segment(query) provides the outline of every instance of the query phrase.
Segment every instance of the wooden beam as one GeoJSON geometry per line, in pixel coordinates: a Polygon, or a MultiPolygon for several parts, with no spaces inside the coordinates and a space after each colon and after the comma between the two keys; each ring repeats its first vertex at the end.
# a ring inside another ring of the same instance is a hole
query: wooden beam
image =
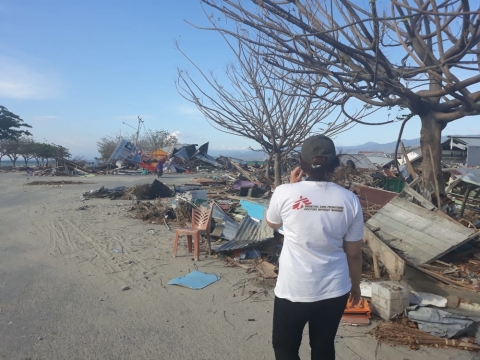
{"type": "Polygon", "coordinates": [[[376,254],[374,253],[372,253],[373,264],[374,268],[374,274],[377,279],[381,276],[378,262],[378,258],[376,254]]]}
{"type": "Polygon", "coordinates": [[[464,196],[461,207],[459,215],[460,218],[463,218],[464,213],[467,201],[470,194],[471,188],[471,186],[469,185],[467,185],[467,188],[465,193],[464,196]]]}
{"type": "Polygon", "coordinates": [[[79,170],[88,174],[90,174],[90,171],[82,167],[75,163],[64,158],[56,157],[58,161],[59,161],[63,162],[64,167],[65,166],[67,165],[71,167],[79,170]]]}
{"type": "Polygon", "coordinates": [[[242,168],[241,167],[240,165],[233,161],[230,161],[231,164],[246,178],[252,182],[255,182],[255,180],[251,177],[249,173],[242,168]]]}
{"type": "Polygon", "coordinates": [[[405,162],[407,166],[408,171],[412,177],[412,179],[414,179],[418,176],[415,172],[411,163],[409,159],[405,148],[403,142],[400,142],[401,147],[405,162]]]}
{"type": "Polygon", "coordinates": [[[411,188],[412,188],[416,186],[421,180],[421,177],[419,176],[416,178],[407,185],[411,188]]]}
{"type": "Polygon", "coordinates": [[[411,196],[425,208],[431,211],[437,209],[431,202],[426,199],[420,194],[414,190],[409,187],[404,187],[402,191],[411,196]]]}
{"type": "Polygon", "coordinates": [[[391,249],[388,245],[384,243],[366,226],[364,226],[364,240],[365,244],[369,246],[375,256],[380,260],[387,270],[390,276],[391,280],[396,281],[400,281],[404,274],[406,264],[404,260],[391,249]]]}
{"type": "MultiPolygon", "coordinates": [[[[434,180],[436,196],[437,206],[441,211],[442,205],[442,203],[440,195],[440,191],[438,181],[436,176],[434,176],[434,180]]],[[[435,164],[431,147],[429,144],[429,152],[431,163],[432,169],[435,174],[435,164]]]]}

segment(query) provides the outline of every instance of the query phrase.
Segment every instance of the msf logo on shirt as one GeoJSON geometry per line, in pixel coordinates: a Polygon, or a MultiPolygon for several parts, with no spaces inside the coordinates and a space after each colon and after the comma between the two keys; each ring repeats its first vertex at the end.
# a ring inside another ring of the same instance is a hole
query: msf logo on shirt
{"type": "Polygon", "coordinates": [[[296,201],[295,202],[292,208],[292,209],[297,210],[299,210],[305,208],[305,206],[308,206],[312,204],[310,200],[307,198],[303,198],[305,197],[300,196],[300,199],[296,201]]]}

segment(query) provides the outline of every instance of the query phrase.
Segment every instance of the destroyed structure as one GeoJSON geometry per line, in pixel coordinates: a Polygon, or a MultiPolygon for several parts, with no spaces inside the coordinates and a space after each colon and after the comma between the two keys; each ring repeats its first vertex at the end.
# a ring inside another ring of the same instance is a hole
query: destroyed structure
{"type": "MultiPolygon", "coordinates": [[[[480,231],[480,169],[454,166],[452,162],[444,165],[445,195],[437,202],[439,191],[433,194],[424,192],[419,163],[422,159],[421,154],[412,157],[402,146],[403,164],[396,168],[390,160],[376,166],[370,159],[387,158],[376,154],[341,154],[341,166],[335,174],[333,181],[353,191],[360,199],[365,219],[364,236],[364,261],[362,289],[363,302],[355,307],[347,307],[342,322],[349,324],[361,325],[371,323],[371,315],[384,320],[371,334],[381,341],[418,347],[422,345],[451,346],[472,350],[480,350],[480,231]]],[[[201,146],[191,145],[149,153],[138,153],[134,147],[124,142],[108,167],[84,168],[64,159],[58,159],[54,174],[66,173],[90,176],[103,173],[128,174],[141,174],[155,171],[156,162],[163,161],[165,173],[193,173],[197,176],[187,183],[170,188],[157,179],[151,184],[128,188],[122,187],[110,189],[102,187],[83,194],[84,202],[93,197],[131,200],[130,212],[132,217],[166,226],[172,233],[172,247],[175,229],[190,225],[192,208],[214,203],[210,232],[212,239],[211,249],[214,256],[225,260],[228,265],[237,266],[249,273],[274,282],[278,272],[278,258],[281,252],[283,237],[282,229],[274,231],[263,220],[273,186],[264,165],[248,164],[243,161],[222,156],[216,159],[208,155],[208,143],[201,146]]],[[[450,144],[467,146],[472,161],[476,145],[464,145],[459,137],[450,137],[450,144]]],[[[285,162],[285,173],[298,163],[294,157],[285,162]]],[[[202,243],[200,256],[207,254],[209,249],[202,243]]],[[[182,279],[173,279],[172,284],[179,284],[182,279]]],[[[191,272],[193,277],[207,275],[191,272]]]]}

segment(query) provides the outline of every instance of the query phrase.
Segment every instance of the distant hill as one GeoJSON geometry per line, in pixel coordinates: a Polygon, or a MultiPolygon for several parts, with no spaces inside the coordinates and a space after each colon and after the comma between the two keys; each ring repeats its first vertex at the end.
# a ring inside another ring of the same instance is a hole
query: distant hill
{"type": "MultiPolygon", "coordinates": [[[[382,144],[374,142],[368,142],[360,145],[350,146],[338,146],[337,150],[342,153],[347,154],[355,154],[361,151],[375,151],[379,152],[392,153],[395,151],[396,141],[382,144]]],[[[263,160],[267,157],[262,151],[242,150],[217,150],[211,149],[208,154],[214,157],[224,156],[236,158],[244,160],[263,160]]],[[[415,147],[420,146],[420,138],[415,139],[403,139],[402,141],[407,149],[410,147],[415,147]]],[[[442,141],[444,141],[448,138],[446,137],[442,137],[442,141]]]]}
{"type": "MultiPolygon", "coordinates": [[[[343,153],[351,153],[349,154],[357,153],[360,151],[375,151],[389,153],[394,153],[396,145],[396,141],[388,143],[382,144],[374,142],[368,142],[364,144],[360,145],[352,146],[339,146],[338,150],[343,153]]],[[[415,147],[420,146],[420,139],[419,138],[415,139],[403,139],[402,141],[406,148],[411,147],[415,147]]],[[[442,137],[442,141],[446,141],[447,137],[442,137]]]]}
{"type": "Polygon", "coordinates": [[[265,160],[266,155],[263,151],[241,150],[221,150],[211,149],[208,153],[209,155],[214,157],[223,156],[235,158],[247,161],[251,160],[254,161],[256,160],[259,161],[265,160]]]}

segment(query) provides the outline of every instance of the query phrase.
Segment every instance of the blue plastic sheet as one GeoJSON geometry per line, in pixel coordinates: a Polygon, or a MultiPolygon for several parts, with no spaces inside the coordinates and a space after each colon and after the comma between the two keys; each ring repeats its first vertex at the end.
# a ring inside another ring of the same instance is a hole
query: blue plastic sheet
{"type": "Polygon", "coordinates": [[[198,289],[202,289],[211,284],[219,280],[221,278],[214,274],[209,274],[194,270],[185,276],[178,277],[173,279],[168,282],[169,285],[178,285],[189,288],[197,290],[198,289]]]}

